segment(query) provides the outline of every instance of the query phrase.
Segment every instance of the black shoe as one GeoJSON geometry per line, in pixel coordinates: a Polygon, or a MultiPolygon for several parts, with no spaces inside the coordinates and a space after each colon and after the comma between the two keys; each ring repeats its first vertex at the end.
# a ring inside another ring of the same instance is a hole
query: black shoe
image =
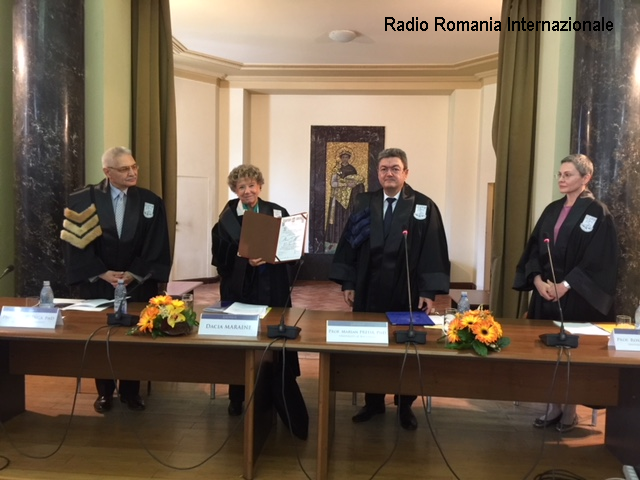
{"type": "Polygon", "coordinates": [[[100,395],[94,403],[94,410],[98,413],[104,413],[110,411],[112,406],[112,402],[111,397],[100,395]]]}
{"type": "Polygon", "coordinates": [[[243,403],[238,401],[230,401],[228,408],[228,412],[229,416],[239,416],[242,414],[243,410],[243,403]]]}
{"type": "Polygon", "coordinates": [[[139,411],[145,410],[145,404],[142,398],[138,395],[129,396],[125,397],[121,396],[120,399],[122,403],[126,403],[129,409],[139,411]]]}
{"type": "Polygon", "coordinates": [[[373,416],[377,414],[381,414],[385,413],[385,405],[379,406],[375,406],[365,405],[357,414],[352,417],[352,421],[355,423],[361,423],[370,420],[373,416]]]}
{"type": "Polygon", "coordinates": [[[563,416],[562,412],[560,412],[557,417],[554,418],[546,421],[546,417],[539,417],[534,420],[533,425],[536,428],[544,428],[548,426],[552,426],[558,424],[563,416]]]}
{"type": "Polygon", "coordinates": [[[398,413],[401,427],[406,430],[416,430],[418,425],[417,420],[410,407],[405,408],[400,408],[398,413]]]}

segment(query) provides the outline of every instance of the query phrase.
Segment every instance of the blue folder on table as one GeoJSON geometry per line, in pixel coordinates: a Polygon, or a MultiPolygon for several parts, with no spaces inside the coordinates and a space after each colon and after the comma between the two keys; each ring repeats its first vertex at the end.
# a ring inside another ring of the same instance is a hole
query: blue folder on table
{"type": "MultiPolygon", "coordinates": [[[[406,312],[386,312],[386,315],[392,325],[409,325],[410,321],[410,314],[407,310],[406,312]]],[[[434,322],[430,318],[425,312],[420,310],[412,313],[414,325],[427,326],[434,325],[434,322]]]]}

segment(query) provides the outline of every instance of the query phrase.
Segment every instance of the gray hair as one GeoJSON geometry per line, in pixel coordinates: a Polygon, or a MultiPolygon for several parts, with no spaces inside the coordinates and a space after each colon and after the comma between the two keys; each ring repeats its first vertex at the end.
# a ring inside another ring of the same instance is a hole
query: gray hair
{"type": "Polygon", "coordinates": [[[586,155],[582,154],[572,154],[567,156],[561,160],[561,164],[568,163],[572,163],[581,175],[582,176],[590,175],[593,176],[594,171],[594,167],[592,161],[586,155]]]}
{"type": "Polygon", "coordinates": [[[102,156],[102,167],[105,168],[113,166],[114,161],[118,158],[123,155],[129,155],[133,156],[131,150],[125,147],[120,146],[118,147],[113,147],[105,151],[102,156]]]}
{"type": "Polygon", "coordinates": [[[398,148],[388,148],[381,151],[378,155],[378,166],[382,159],[389,158],[398,158],[403,162],[404,169],[408,169],[408,162],[406,153],[402,150],[398,148]]]}
{"type": "Polygon", "coordinates": [[[240,179],[246,178],[255,180],[261,187],[264,183],[264,178],[259,168],[252,165],[241,165],[234,168],[229,174],[227,179],[227,183],[231,190],[235,193],[236,191],[237,184],[240,179]]]}

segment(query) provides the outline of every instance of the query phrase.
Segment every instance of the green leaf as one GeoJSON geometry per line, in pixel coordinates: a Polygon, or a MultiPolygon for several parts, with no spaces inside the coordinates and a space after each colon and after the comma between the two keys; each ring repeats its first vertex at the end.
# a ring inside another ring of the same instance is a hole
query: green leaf
{"type": "Polygon", "coordinates": [[[478,341],[474,341],[472,344],[473,349],[474,349],[477,354],[484,357],[488,355],[488,349],[486,345],[478,341]]]}
{"type": "Polygon", "coordinates": [[[507,337],[503,337],[498,340],[497,344],[501,349],[507,347],[511,343],[509,338],[507,337]]]}

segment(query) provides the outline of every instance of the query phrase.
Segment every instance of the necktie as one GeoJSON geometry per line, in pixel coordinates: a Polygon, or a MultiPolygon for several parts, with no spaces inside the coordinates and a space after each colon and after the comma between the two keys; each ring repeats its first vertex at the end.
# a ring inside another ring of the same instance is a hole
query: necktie
{"type": "Polygon", "coordinates": [[[389,233],[392,220],[393,212],[393,205],[396,199],[394,198],[386,198],[388,203],[383,220],[383,230],[385,238],[389,233]]]}
{"type": "Polygon", "coordinates": [[[124,197],[124,193],[120,192],[115,200],[115,215],[116,225],[119,238],[122,230],[124,215],[125,208],[124,197]]]}

